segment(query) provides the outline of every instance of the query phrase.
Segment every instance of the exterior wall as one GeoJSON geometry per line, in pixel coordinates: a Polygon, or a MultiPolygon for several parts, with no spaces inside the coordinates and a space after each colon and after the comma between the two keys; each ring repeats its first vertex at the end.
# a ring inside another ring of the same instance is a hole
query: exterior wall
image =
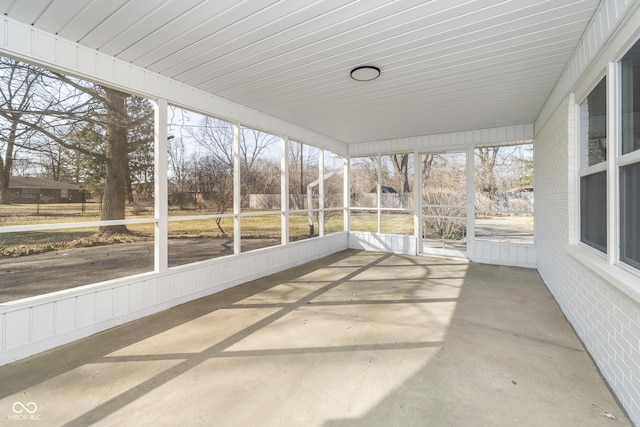
{"type": "Polygon", "coordinates": [[[276,247],[253,251],[236,256],[215,259],[174,268],[163,274],[150,273],[67,290],[0,305],[0,365],[5,364],[163,310],[188,301],[215,293],[242,283],[262,277],[348,248],[348,233],[339,233],[276,247]]]}
{"type": "Polygon", "coordinates": [[[610,61],[616,61],[640,36],[640,3],[627,0],[604,0],[585,35],[582,43],[536,121],[534,152],[536,188],[536,233],[538,270],[562,310],[582,340],[613,391],[636,425],[640,425],[640,278],[608,264],[601,258],[575,244],[578,239],[576,199],[577,181],[577,160],[575,102],[587,94],[593,84],[602,77],[610,61]]]}
{"type": "MultiPolygon", "coordinates": [[[[574,115],[567,100],[563,103],[537,133],[534,152],[536,168],[536,234],[538,247],[543,249],[537,253],[538,269],[541,276],[571,324],[581,338],[607,381],[634,423],[640,424],[640,302],[622,292],[605,278],[591,271],[587,264],[582,262],[567,250],[570,239],[570,228],[573,217],[572,193],[574,169],[568,165],[574,164],[570,148],[569,133],[573,125],[574,115]]],[[[636,279],[636,284],[640,289],[640,279],[636,279]]]]}

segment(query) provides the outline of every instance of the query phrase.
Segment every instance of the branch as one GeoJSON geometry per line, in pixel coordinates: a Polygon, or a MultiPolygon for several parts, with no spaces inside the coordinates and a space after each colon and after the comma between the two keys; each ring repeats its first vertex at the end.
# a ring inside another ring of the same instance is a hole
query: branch
{"type": "Polygon", "coordinates": [[[54,134],[48,130],[37,124],[25,121],[21,119],[18,122],[26,126],[31,128],[49,138],[65,148],[76,151],[91,157],[99,161],[107,161],[107,157],[103,154],[92,151],[80,146],[72,144],[67,143],[64,139],[54,134]]]}
{"type": "Polygon", "coordinates": [[[150,137],[132,141],[128,141],[127,146],[127,150],[126,148],[127,153],[130,153],[134,151],[141,146],[148,144],[154,141],[154,137],[150,137]]]}

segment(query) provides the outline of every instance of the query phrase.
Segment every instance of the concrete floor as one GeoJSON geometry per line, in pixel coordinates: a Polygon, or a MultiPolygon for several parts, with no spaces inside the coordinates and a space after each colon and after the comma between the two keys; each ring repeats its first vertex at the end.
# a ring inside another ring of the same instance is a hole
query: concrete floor
{"type": "Polygon", "coordinates": [[[25,425],[27,411],[21,420],[13,410],[17,401],[33,412],[30,425],[86,425],[321,426],[624,426],[630,424],[535,270],[482,265],[439,258],[400,256],[367,252],[347,251],[167,311],[0,368],[0,425],[25,425]]]}

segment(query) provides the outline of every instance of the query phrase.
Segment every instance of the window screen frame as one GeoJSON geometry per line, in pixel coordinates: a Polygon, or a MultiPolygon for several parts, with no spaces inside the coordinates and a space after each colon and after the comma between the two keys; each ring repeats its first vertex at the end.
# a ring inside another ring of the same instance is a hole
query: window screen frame
{"type": "MultiPolygon", "coordinates": [[[[578,224],[577,231],[579,244],[603,256],[608,253],[608,242],[610,238],[608,227],[609,214],[607,209],[609,198],[607,189],[608,177],[608,159],[611,154],[610,132],[606,124],[604,136],[601,128],[592,129],[593,120],[587,115],[589,102],[593,105],[593,101],[603,101],[606,105],[599,105],[594,109],[600,112],[604,109],[608,114],[608,106],[610,91],[607,90],[608,76],[604,73],[595,83],[583,99],[577,105],[577,121],[579,176],[577,188],[578,192],[577,204],[578,208],[578,224]],[[583,184],[593,181],[592,177],[605,173],[605,196],[597,199],[605,201],[604,216],[601,207],[589,202],[593,195],[591,190],[583,184]],[[592,136],[595,130],[604,139],[604,158],[594,164],[591,160],[592,136]],[[591,215],[584,210],[588,207],[597,207],[599,211],[591,215]],[[604,99],[594,98],[594,94],[599,94],[603,89],[604,84],[604,99]],[[604,239],[593,239],[592,236],[601,236],[604,232],[604,239]],[[592,227],[599,227],[599,231],[593,229],[592,227]],[[585,221],[594,221],[586,225],[585,221]],[[588,236],[584,233],[589,230],[588,236]]],[[[609,119],[605,116],[605,125],[609,119]]]]}

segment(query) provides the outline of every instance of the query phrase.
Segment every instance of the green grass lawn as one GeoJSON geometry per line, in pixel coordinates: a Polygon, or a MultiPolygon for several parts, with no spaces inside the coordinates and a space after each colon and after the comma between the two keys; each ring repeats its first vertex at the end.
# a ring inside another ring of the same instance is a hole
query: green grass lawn
{"type": "MultiPolygon", "coordinates": [[[[391,234],[413,234],[414,230],[413,218],[413,214],[402,212],[384,212],[381,218],[381,232],[391,234]]],[[[361,212],[352,212],[350,219],[350,228],[352,231],[377,232],[378,226],[377,217],[377,213],[361,212]]]]}
{"type": "MultiPolygon", "coordinates": [[[[97,227],[84,227],[27,232],[0,233],[0,256],[16,256],[74,247],[84,247],[116,243],[152,240],[154,235],[154,223],[147,224],[130,224],[126,226],[133,234],[123,236],[97,237],[97,227]]],[[[0,226],[91,222],[100,220],[99,203],[91,202],[85,204],[84,208],[79,204],[42,204],[39,208],[35,205],[29,204],[0,205],[0,226]]],[[[228,237],[233,236],[233,218],[221,218],[219,228],[215,219],[204,218],[185,221],[169,221],[169,238],[228,237]]],[[[281,215],[250,216],[241,218],[242,237],[270,239],[281,238],[281,215]]],[[[310,237],[307,214],[291,214],[289,220],[291,240],[298,240],[310,237]]],[[[126,213],[126,219],[152,218],[152,212],[129,206],[126,213]]],[[[337,231],[342,229],[342,215],[331,215],[326,222],[327,230],[337,231]]],[[[172,217],[180,215],[189,216],[196,214],[191,210],[181,211],[173,208],[170,213],[172,217]]],[[[315,235],[318,233],[317,218],[314,215],[315,235]]]]}
{"type": "MultiPolygon", "coordinates": [[[[84,247],[116,243],[152,240],[154,235],[154,223],[146,224],[130,224],[126,227],[131,231],[131,235],[107,237],[97,237],[97,227],[83,227],[54,230],[5,233],[0,234],[0,256],[15,256],[73,247],[84,247]]],[[[32,204],[0,205],[0,226],[89,222],[100,220],[100,205],[96,201],[83,204],[43,204],[39,206],[32,204]]],[[[191,220],[169,222],[169,238],[229,237],[233,235],[233,218],[221,218],[219,228],[215,219],[204,218],[191,220]]],[[[281,235],[281,215],[248,216],[241,218],[242,238],[278,239],[281,235]]],[[[385,213],[382,217],[382,232],[401,234],[411,234],[413,230],[413,215],[405,213],[385,213]]],[[[308,217],[307,213],[290,213],[289,218],[289,234],[292,241],[311,237],[308,217]]],[[[373,232],[377,230],[377,214],[366,212],[354,212],[351,217],[351,229],[357,231],[366,231],[373,232]]],[[[328,212],[324,227],[329,232],[341,231],[343,227],[343,213],[328,212]]],[[[153,213],[152,208],[142,208],[138,206],[127,206],[126,219],[152,218],[153,213]]],[[[171,208],[170,217],[195,215],[197,211],[171,208]]],[[[314,228],[314,236],[318,235],[317,213],[313,216],[314,228]]]]}

